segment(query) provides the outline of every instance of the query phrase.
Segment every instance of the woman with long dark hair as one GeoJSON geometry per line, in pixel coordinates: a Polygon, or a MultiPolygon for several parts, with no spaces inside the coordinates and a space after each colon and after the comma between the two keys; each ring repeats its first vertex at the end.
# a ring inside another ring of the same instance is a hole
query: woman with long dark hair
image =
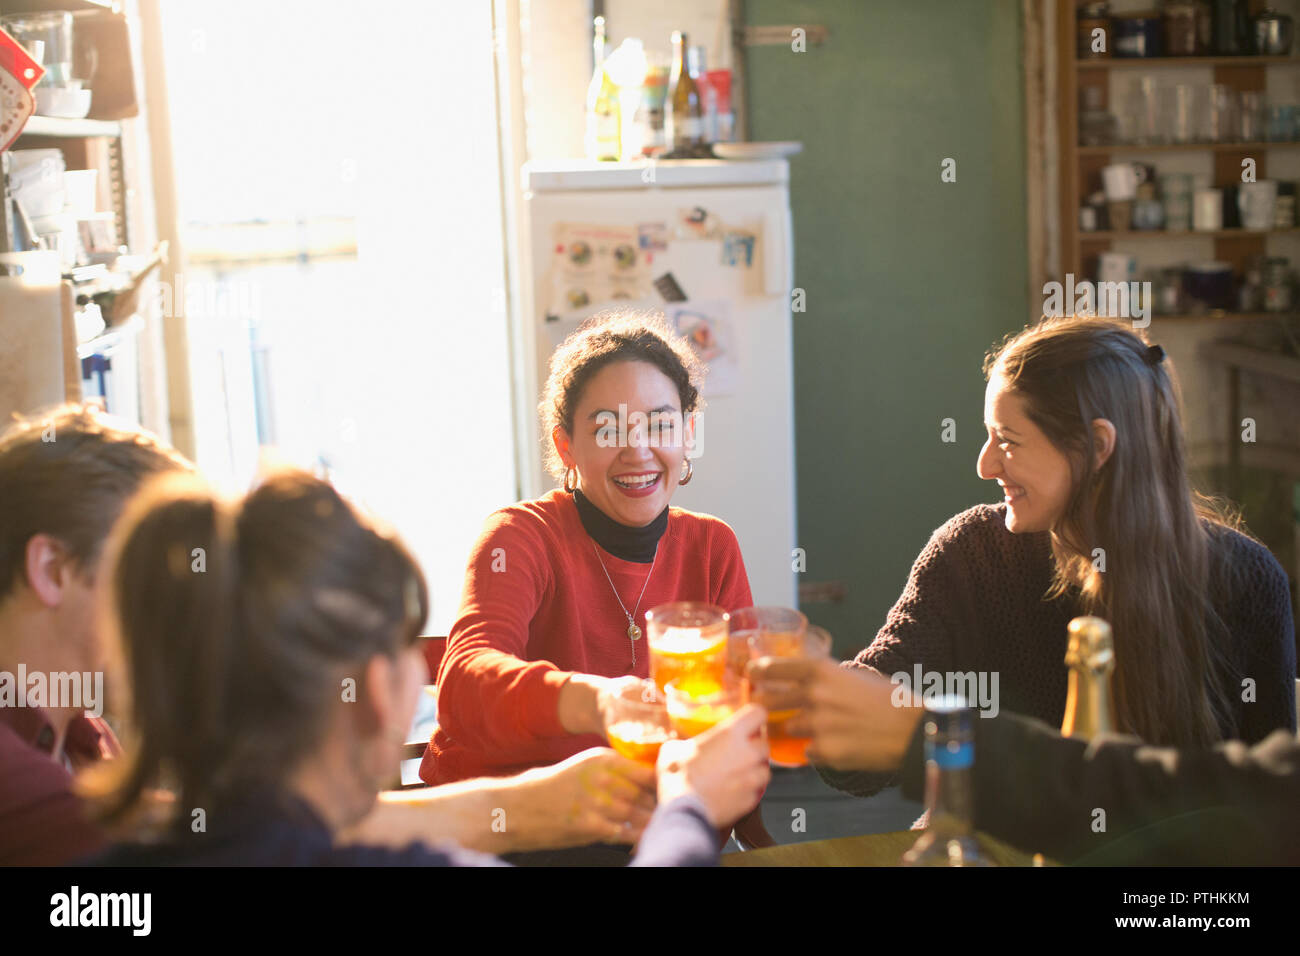
{"type": "MultiPolygon", "coordinates": [[[[1156,744],[1203,747],[1225,738],[1257,742],[1278,726],[1295,729],[1295,640],[1287,577],[1271,553],[1192,489],[1188,474],[1176,381],[1165,353],[1119,321],[1071,317],[1046,320],[1012,337],[986,360],[985,444],[978,459],[979,475],[1000,485],[1003,503],[970,508],[938,528],[916,561],[904,591],[872,643],[852,663],[913,684],[916,672],[996,675],[997,706],[1060,726],[1067,697],[1066,625],[1075,615],[1093,614],[1112,622],[1115,645],[1114,695],[1119,729],[1156,744]]],[[[816,737],[812,752],[828,756],[850,751],[868,730],[857,717],[850,682],[818,690],[823,705],[810,714],[816,737]]],[[[873,792],[888,780],[826,773],[830,782],[857,793],[873,792]]]]}

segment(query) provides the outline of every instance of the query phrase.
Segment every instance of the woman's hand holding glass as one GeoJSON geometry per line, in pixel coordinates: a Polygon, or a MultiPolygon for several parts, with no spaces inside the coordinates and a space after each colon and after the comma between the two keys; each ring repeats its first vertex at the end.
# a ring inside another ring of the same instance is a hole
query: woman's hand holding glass
{"type": "Polygon", "coordinates": [[[757,806],[770,778],[767,743],[765,735],[766,713],[760,706],[746,705],[726,719],[693,737],[668,741],[661,746],[658,759],[658,798],[661,804],[692,793],[699,798],[712,825],[718,828],[731,826],[757,806]]]}
{"type": "Polygon", "coordinates": [[[895,769],[901,762],[923,711],[907,689],[894,684],[876,671],[866,668],[846,668],[829,659],[763,658],[750,662],[748,674],[754,688],[755,700],[773,711],[803,709],[788,725],[789,734],[812,737],[808,752],[811,762],[840,770],[882,771],[895,769]]]}

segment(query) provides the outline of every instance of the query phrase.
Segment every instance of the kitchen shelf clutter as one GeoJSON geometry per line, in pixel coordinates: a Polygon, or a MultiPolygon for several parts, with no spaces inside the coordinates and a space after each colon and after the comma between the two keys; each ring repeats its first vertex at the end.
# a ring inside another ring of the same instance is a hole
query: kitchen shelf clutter
{"type": "Polygon", "coordinates": [[[0,25],[44,70],[32,93],[36,108],[10,148],[0,153],[0,275],[14,309],[0,320],[16,328],[29,320],[16,310],[54,317],[42,320],[54,337],[15,336],[27,367],[47,371],[0,387],[0,416],[67,399],[96,398],[112,413],[140,420],[140,339],[145,323],[136,312],[119,306],[140,304],[140,262],[155,263],[133,249],[133,192],[142,188],[128,159],[127,136],[137,136],[132,124],[139,111],[129,23],[119,4],[89,0],[0,0],[0,25]]]}
{"type": "Polygon", "coordinates": [[[1061,269],[1079,279],[1107,282],[1149,281],[1160,287],[1156,314],[1165,320],[1193,317],[1252,318],[1290,312],[1297,299],[1297,278],[1291,262],[1272,243],[1291,243],[1298,234],[1297,184],[1279,170],[1300,178],[1294,150],[1300,145],[1300,103],[1275,91],[1295,87],[1300,57],[1292,56],[1290,19],[1264,11],[1261,4],[1166,0],[1154,11],[1121,14],[1105,3],[1058,0],[1056,50],[1059,129],[1059,198],[1061,269]],[[1139,241],[1141,256],[1127,244],[1139,241]]]}
{"type": "Polygon", "coordinates": [[[54,137],[67,138],[90,137],[119,137],[122,132],[121,122],[107,120],[79,119],[34,115],[27,120],[22,132],[23,137],[54,137]]]}
{"type": "Polygon", "coordinates": [[[1164,56],[1099,58],[1078,60],[1077,67],[1080,71],[1094,71],[1136,69],[1183,68],[1191,66],[1300,66],[1300,57],[1286,56],[1263,56],[1242,55],[1238,56],[1164,56]]]}

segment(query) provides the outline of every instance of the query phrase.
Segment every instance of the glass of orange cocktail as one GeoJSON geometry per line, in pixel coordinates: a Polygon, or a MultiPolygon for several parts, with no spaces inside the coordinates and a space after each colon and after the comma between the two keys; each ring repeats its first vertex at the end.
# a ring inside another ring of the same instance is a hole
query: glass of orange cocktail
{"type": "Polygon", "coordinates": [[[655,765],[662,744],[674,736],[663,693],[652,683],[644,682],[624,687],[604,701],[605,732],[612,748],[624,756],[651,766],[655,765]]]}
{"type": "MultiPolygon", "coordinates": [[[[734,634],[746,633],[751,659],[772,658],[830,658],[831,636],[821,628],[808,626],[806,619],[800,612],[786,608],[750,608],[735,613],[732,617],[737,624],[734,634]]],[[[785,767],[801,767],[808,765],[807,750],[811,738],[792,735],[786,725],[801,712],[797,709],[768,710],[767,726],[771,763],[785,767]]]]}
{"type": "Polygon", "coordinates": [[[702,733],[744,707],[748,699],[747,688],[743,683],[725,678],[721,681],[690,675],[669,681],[665,689],[668,716],[674,729],[679,737],[688,738],[702,733]]]}
{"type": "Polygon", "coordinates": [[[650,674],[656,685],[662,690],[673,680],[688,678],[698,683],[711,681],[721,686],[725,675],[728,624],[726,611],[714,605],[698,602],[677,602],[650,609],[646,614],[647,637],[650,655],[650,674]]]}
{"type": "MultiPolygon", "coordinates": [[[[750,639],[762,634],[769,645],[785,651],[792,651],[798,647],[808,628],[806,617],[797,610],[781,607],[749,607],[732,612],[729,616],[728,670],[744,678],[746,665],[754,657],[750,639]]],[[[768,656],[788,656],[783,653],[775,653],[768,656]]]]}

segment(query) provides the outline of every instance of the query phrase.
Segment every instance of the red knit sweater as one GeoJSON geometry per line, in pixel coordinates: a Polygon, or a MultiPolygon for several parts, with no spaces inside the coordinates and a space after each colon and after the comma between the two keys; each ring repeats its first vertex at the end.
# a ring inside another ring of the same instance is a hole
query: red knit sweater
{"type": "MultiPolygon", "coordinates": [[[[648,676],[649,654],[644,637],[633,646],[627,635],[628,623],[580,519],[572,495],[556,489],[540,498],[503,509],[490,516],[470,558],[460,610],[437,676],[439,728],[431,739],[419,773],[428,784],[440,784],[476,776],[510,774],[534,766],[552,764],[605,741],[596,735],[567,735],[557,717],[560,689],[571,673],[648,676]]],[[[674,601],[706,601],[730,610],[753,604],[739,545],[729,525],[713,516],[672,508],[650,577],[651,565],[624,561],[602,550],[599,555],[624,604],[631,610],[645,587],[635,618],[644,631],[646,610],[674,601]]]]}

